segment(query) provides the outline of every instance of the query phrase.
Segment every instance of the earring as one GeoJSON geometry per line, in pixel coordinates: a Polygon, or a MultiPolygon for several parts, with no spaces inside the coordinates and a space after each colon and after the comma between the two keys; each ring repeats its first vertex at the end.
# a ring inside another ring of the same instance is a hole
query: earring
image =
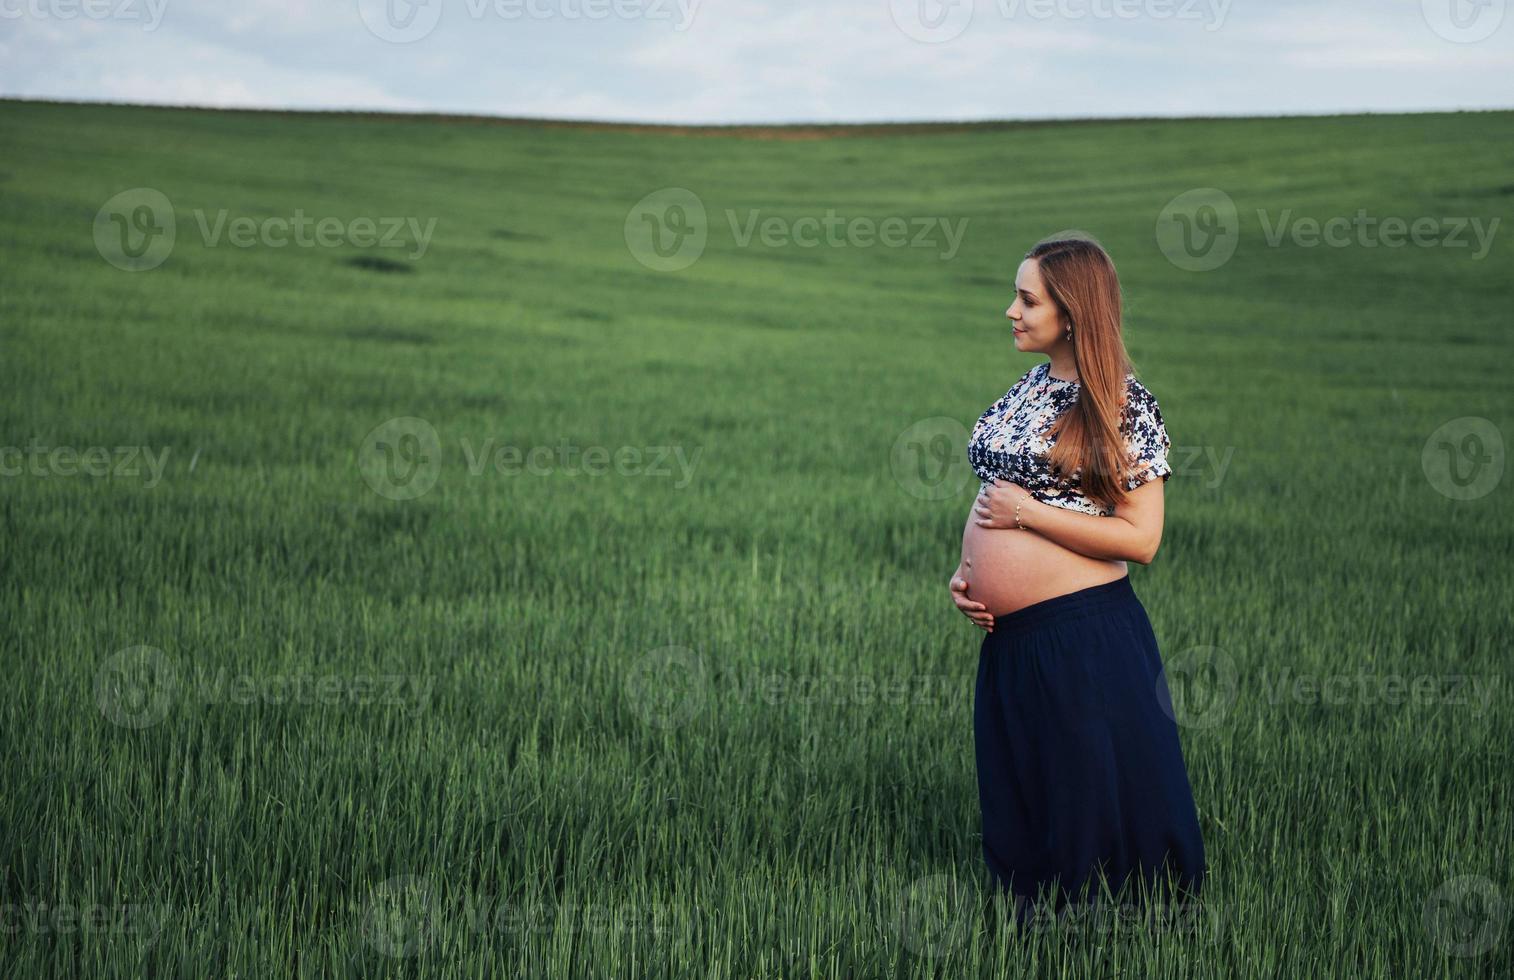
{"type": "Polygon", "coordinates": [[[1072,331],[1072,327],[1069,325],[1066,332],[1066,339],[1071,342],[1073,334],[1072,331]]]}

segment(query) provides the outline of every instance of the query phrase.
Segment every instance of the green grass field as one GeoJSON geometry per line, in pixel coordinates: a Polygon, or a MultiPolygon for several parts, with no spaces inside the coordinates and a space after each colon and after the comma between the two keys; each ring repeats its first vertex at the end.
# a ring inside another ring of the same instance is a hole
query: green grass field
{"type": "Polygon", "coordinates": [[[23,976],[1508,976],[1514,968],[1514,721],[1509,678],[1514,527],[1500,433],[1510,422],[1514,113],[1108,122],[818,133],[800,140],[361,116],[241,113],[1,102],[0,283],[4,730],[0,975],[23,976]],[[1130,568],[1169,665],[1210,865],[1203,912],[1180,930],[1074,923],[1016,934],[986,896],[972,746],[972,690],[982,634],[955,611],[945,589],[973,492],[962,441],[977,414],[1038,360],[1014,353],[1003,316],[1019,256],[1040,237],[1068,227],[1092,231],[1116,258],[1126,295],[1126,342],[1174,442],[1164,542],[1154,563],[1130,568]],[[1239,214],[1233,256],[1198,272],[1169,257],[1157,218],[1180,193],[1223,190],[1239,214]],[[1422,223],[1420,241],[1309,244],[1306,225],[1360,213],[1422,223]],[[703,250],[661,257],[638,244],[650,220],[703,229],[703,250]],[[330,218],[326,243],[300,244],[262,221],[330,218]],[[830,213],[877,227],[813,245],[810,231],[830,213]],[[141,187],[172,203],[172,249],[141,204],[141,187]],[[365,244],[362,219],[401,231],[402,248],[365,244]],[[890,217],[936,236],[884,244],[890,217]]]}

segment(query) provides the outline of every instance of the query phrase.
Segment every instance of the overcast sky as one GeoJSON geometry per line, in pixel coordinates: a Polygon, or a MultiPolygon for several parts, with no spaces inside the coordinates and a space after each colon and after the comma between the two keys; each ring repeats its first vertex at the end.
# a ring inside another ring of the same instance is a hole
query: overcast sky
{"type": "Polygon", "coordinates": [[[860,0],[214,0],[0,0],[0,94],[17,97],[227,106],[449,111],[496,115],[684,123],[996,119],[1088,116],[1269,114],[1514,107],[1514,19],[1504,10],[1513,0],[860,0]]]}

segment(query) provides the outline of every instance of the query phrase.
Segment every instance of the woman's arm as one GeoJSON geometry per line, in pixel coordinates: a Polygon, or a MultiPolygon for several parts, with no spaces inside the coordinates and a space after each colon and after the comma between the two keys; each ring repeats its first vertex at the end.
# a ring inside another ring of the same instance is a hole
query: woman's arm
{"type": "Polygon", "coordinates": [[[1037,501],[1018,485],[998,480],[980,495],[974,509],[974,520],[983,527],[1016,529],[1015,508],[1019,504],[1019,527],[1041,535],[1071,550],[1095,559],[1133,561],[1146,566],[1151,563],[1159,547],[1163,528],[1164,508],[1163,478],[1148,481],[1129,493],[1125,502],[1117,506],[1114,515],[1108,517],[1086,514],[1037,501]]]}

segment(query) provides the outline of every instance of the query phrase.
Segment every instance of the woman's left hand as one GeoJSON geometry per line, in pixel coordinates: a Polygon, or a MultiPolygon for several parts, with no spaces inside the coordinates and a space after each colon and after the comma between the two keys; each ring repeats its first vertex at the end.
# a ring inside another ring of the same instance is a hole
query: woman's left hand
{"type": "MultiPolygon", "coordinates": [[[[1016,504],[1028,495],[1020,485],[995,478],[992,484],[981,490],[975,502],[973,511],[977,525],[988,528],[1016,529],[1015,512],[1016,504]]],[[[1027,500],[1021,507],[1022,520],[1026,515],[1025,510],[1033,501],[1027,500]]]]}

